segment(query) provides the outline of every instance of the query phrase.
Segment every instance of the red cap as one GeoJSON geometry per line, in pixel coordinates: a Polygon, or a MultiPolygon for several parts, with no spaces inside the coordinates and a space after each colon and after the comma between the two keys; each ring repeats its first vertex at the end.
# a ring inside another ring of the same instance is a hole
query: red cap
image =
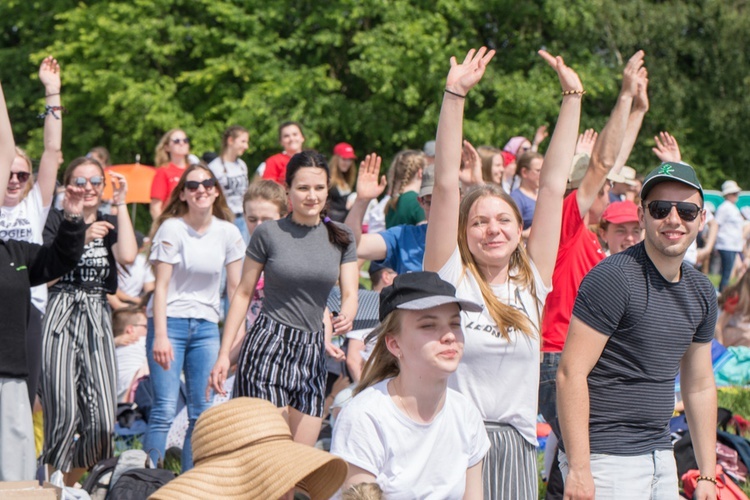
{"type": "Polygon", "coordinates": [[[516,156],[513,154],[509,152],[505,151],[501,151],[500,155],[501,154],[503,158],[503,166],[507,166],[516,161],[516,156]]]}
{"type": "Polygon", "coordinates": [[[350,144],[341,142],[335,145],[334,150],[333,148],[333,153],[344,159],[357,159],[353,148],[350,144]]]}
{"type": "Polygon", "coordinates": [[[601,219],[613,224],[620,224],[639,221],[638,214],[638,208],[636,204],[631,201],[627,200],[626,201],[610,203],[602,214],[601,219]]]}

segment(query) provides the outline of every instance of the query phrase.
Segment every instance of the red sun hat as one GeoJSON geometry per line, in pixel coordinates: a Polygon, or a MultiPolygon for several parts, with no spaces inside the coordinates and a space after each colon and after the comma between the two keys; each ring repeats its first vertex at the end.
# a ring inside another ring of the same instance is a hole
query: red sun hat
{"type": "Polygon", "coordinates": [[[610,203],[602,214],[601,219],[613,224],[621,224],[631,222],[639,222],[638,211],[637,205],[631,201],[628,200],[624,201],[610,203]]]}
{"type": "Polygon", "coordinates": [[[353,148],[350,144],[341,142],[335,145],[333,152],[336,155],[344,159],[356,159],[356,155],[353,148]]]}

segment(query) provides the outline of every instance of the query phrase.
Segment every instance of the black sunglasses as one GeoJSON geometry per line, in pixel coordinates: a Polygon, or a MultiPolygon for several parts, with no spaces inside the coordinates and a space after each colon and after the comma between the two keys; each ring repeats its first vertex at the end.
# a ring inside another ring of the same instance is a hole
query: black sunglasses
{"type": "Polygon", "coordinates": [[[91,183],[92,187],[98,187],[103,184],[104,180],[102,176],[92,176],[91,178],[81,177],[75,177],[71,179],[71,183],[79,187],[85,187],[88,181],[91,183]]]}
{"type": "Polygon", "coordinates": [[[13,180],[12,179],[14,175],[16,176],[19,183],[23,183],[27,181],[30,177],[31,174],[28,172],[21,171],[17,172],[10,172],[10,175],[9,180],[13,180]]]}
{"type": "Polygon", "coordinates": [[[693,221],[698,217],[702,210],[703,209],[694,203],[686,202],[678,202],[659,200],[648,202],[647,206],[649,213],[654,219],[660,220],[665,218],[670,214],[672,207],[676,207],[679,217],[685,221],[693,221]]]}
{"type": "Polygon", "coordinates": [[[190,139],[187,137],[183,138],[177,138],[171,139],[171,142],[175,144],[179,144],[182,143],[186,144],[190,144],[190,139]]]}
{"type": "Polygon", "coordinates": [[[209,178],[202,181],[185,181],[185,188],[192,192],[197,191],[201,185],[207,190],[213,189],[216,185],[217,181],[213,178],[209,178]]]}

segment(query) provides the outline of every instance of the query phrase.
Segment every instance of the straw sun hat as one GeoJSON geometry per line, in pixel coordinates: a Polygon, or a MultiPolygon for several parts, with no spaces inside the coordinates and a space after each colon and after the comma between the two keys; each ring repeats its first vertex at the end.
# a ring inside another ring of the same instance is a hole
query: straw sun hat
{"type": "Polygon", "coordinates": [[[341,487],[347,475],[347,465],[342,459],[312,447],[293,442],[289,428],[278,408],[268,401],[254,398],[240,397],[208,409],[198,418],[192,437],[195,467],[171,481],[152,495],[149,499],[207,499],[211,498],[232,499],[277,499],[296,486],[309,494],[312,500],[329,498],[341,487]]]}

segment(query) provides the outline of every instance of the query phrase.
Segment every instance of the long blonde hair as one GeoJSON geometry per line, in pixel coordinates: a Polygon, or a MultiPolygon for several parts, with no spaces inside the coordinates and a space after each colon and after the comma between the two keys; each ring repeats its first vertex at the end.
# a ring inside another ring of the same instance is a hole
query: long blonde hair
{"type": "Polygon", "coordinates": [[[218,195],[213,204],[212,209],[212,214],[219,219],[231,222],[235,219],[233,212],[229,209],[221,187],[213,172],[205,166],[198,164],[194,164],[186,168],[172,192],[166,206],[163,211],[154,223],[151,235],[152,239],[163,222],[170,218],[181,217],[187,213],[189,209],[187,202],[180,199],[180,195],[185,188],[187,177],[190,173],[196,170],[202,170],[207,173],[210,177],[216,181],[215,189],[218,195]]]}
{"type": "Polygon", "coordinates": [[[490,146],[479,146],[477,150],[482,162],[482,176],[485,183],[489,183],[493,182],[492,171],[493,158],[497,155],[501,155],[500,156],[504,166],[504,161],[502,158],[501,150],[498,148],[490,146]]]}
{"type": "Polygon", "coordinates": [[[158,167],[168,164],[170,161],[170,154],[166,151],[166,147],[171,138],[172,134],[179,131],[184,131],[179,128],[173,128],[164,134],[159,141],[155,149],[155,166],[158,167]]]}
{"type": "Polygon", "coordinates": [[[391,209],[395,210],[400,196],[404,191],[406,185],[414,179],[419,172],[423,170],[426,165],[426,160],[424,155],[421,151],[413,150],[405,150],[398,153],[391,164],[389,171],[390,199],[385,208],[386,215],[391,209]]]}
{"type": "MultiPolygon", "coordinates": [[[[511,329],[519,330],[528,336],[534,336],[538,325],[534,325],[528,316],[521,311],[500,301],[494,294],[490,285],[470,251],[467,236],[469,214],[472,207],[481,197],[496,197],[506,202],[511,208],[518,224],[522,227],[522,217],[513,199],[496,184],[485,184],[472,189],[466,193],[461,202],[459,213],[458,245],[464,270],[470,272],[475,278],[479,285],[483,300],[491,317],[495,322],[500,333],[504,339],[509,341],[511,329]]],[[[533,273],[530,262],[523,246],[520,243],[510,257],[508,279],[515,283],[520,288],[527,288],[535,298],[537,305],[537,312],[541,312],[541,303],[537,297],[533,273]]]]}
{"type": "Polygon", "coordinates": [[[329,162],[329,166],[331,177],[331,185],[336,187],[342,191],[352,191],[357,175],[357,170],[353,159],[352,161],[352,165],[346,173],[340,171],[339,164],[342,159],[339,155],[333,154],[329,162]]]}
{"type": "Polygon", "coordinates": [[[402,312],[399,310],[394,310],[386,316],[382,322],[369,334],[366,340],[369,342],[370,339],[375,338],[376,342],[372,352],[369,357],[364,366],[360,380],[353,392],[355,396],[367,388],[376,384],[388,378],[396,377],[400,372],[400,368],[398,360],[388,349],[386,343],[386,336],[398,336],[401,331],[401,322],[402,312]]]}

